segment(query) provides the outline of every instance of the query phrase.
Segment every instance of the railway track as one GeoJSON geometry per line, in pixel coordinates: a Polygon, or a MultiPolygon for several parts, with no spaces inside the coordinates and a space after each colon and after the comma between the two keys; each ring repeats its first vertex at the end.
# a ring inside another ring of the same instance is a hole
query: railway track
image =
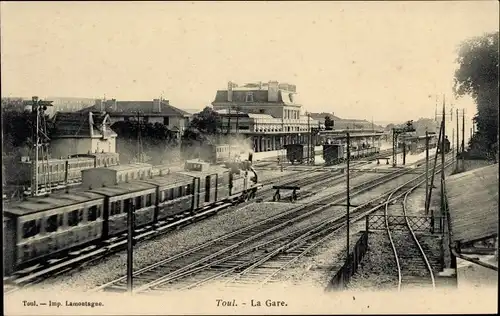
{"type": "MultiPolygon", "coordinates": [[[[85,263],[87,264],[111,254],[124,249],[126,245],[126,233],[123,236],[114,238],[106,241],[101,245],[89,247],[74,252],[66,258],[60,258],[36,267],[32,267],[28,268],[29,272],[21,271],[12,279],[8,280],[4,279],[4,283],[9,283],[3,288],[6,294],[14,292],[22,286],[28,286],[39,282],[49,276],[58,275],[73,268],[85,263]]],[[[133,240],[141,241],[154,238],[171,230],[212,215],[223,209],[233,206],[233,203],[220,203],[211,209],[204,210],[195,215],[182,218],[178,221],[163,224],[156,227],[148,226],[144,228],[136,230],[136,235],[133,240]]],[[[307,180],[302,186],[314,183],[318,183],[317,175],[307,180]]],[[[324,180],[331,179],[331,173],[324,175],[324,180]]],[[[365,162],[358,162],[361,164],[367,163],[365,162]]],[[[244,206],[244,203],[238,206],[244,206]]]]}
{"type": "MultiPolygon", "coordinates": [[[[185,290],[201,286],[210,282],[216,281],[225,288],[246,288],[251,286],[260,288],[279,281],[273,278],[286,268],[330,237],[334,232],[346,226],[346,218],[339,213],[325,223],[312,225],[302,228],[287,236],[275,239],[273,249],[269,245],[264,253],[256,254],[252,257],[235,256],[221,265],[211,266],[209,270],[205,269],[201,273],[195,274],[173,284],[165,283],[151,287],[147,290],[152,293],[173,290],[185,290]]],[[[388,204],[395,201],[404,195],[405,200],[409,192],[422,184],[426,180],[420,180],[425,174],[413,178],[395,189],[383,194],[388,196],[387,200],[380,201],[380,196],[352,210],[352,222],[355,222],[376,211],[388,204]]]]}
{"type": "MultiPolygon", "coordinates": [[[[86,264],[122,250],[126,247],[126,232],[122,235],[92,246],[72,251],[64,257],[49,260],[45,262],[16,271],[12,277],[8,278],[4,278],[4,292],[7,294],[13,293],[23,287],[35,284],[50,276],[58,275],[82,264],[86,264]]],[[[169,221],[163,221],[154,226],[151,225],[135,230],[134,240],[137,242],[157,237],[170,231],[193,223],[207,217],[215,215],[220,211],[232,207],[243,207],[249,203],[253,203],[255,200],[250,200],[237,204],[226,202],[221,202],[210,208],[204,209],[193,215],[189,214],[181,214],[178,219],[174,219],[169,221]]],[[[315,180],[304,178],[304,184],[300,183],[303,179],[297,179],[298,175],[293,175],[295,179],[291,181],[302,186],[306,186],[317,181],[319,179],[324,181],[332,176],[331,172],[315,173],[315,180]]],[[[271,190],[261,190],[258,197],[262,200],[261,194],[265,197],[272,197],[271,190]]]]}
{"type": "MultiPolygon", "coordinates": [[[[303,205],[263,221],[259,222],[186,251],[134,272],[135,291],[139,292],[147,290],[209,268],[214,262],[221,263],[231,259],[235,254],[235,249],[240,256],[251,250],[260,249],[265,242],[276,242],[276,238],[273,234],[286,227],[309,218],[322,212],[324,218],[316,218],[316,224],[324,223],[324,219],[332,216],[326,211],[332,206],[345,200],[344,191],[331,197],[319,199],[307,205],[303,205]],[[331,199],[337,199],[331,203],[331,199]]],[[[385,174],[378,178],[358,186],[352,189],[353,195],[359,194],[372,188],[406,174],[410,170],[399,170],[391,174],[385,174]]],[[[97,287],[96,291],[106,291],[121,292],[126,291],[126,276],[97,287]]],[[[295,235],[293,231],[286,234],[288,238],[295,235]]],[[[249,258],[235,262],[247,263],[249,258]]],[[[267,252],[274,250],[265,248],[267,252]]],[[[311,227],[306,227],[309,232],[311,227]]]]}
{"type": "Polygon", "coordinates": [[[386,202],[384,211],[386,231],[391,245],[396,263],[398,276],[398,290],[415,288],[428,287],[435,288],[435,280],[431,260],[426,254],[411,226],[407,213],[407,197],[422,183],[407,189],[404,193],[403,201],[399,203],[394,203],[386,202]],[[396,221],[391,222],[390,216],[400,216],[404,217],[404,225],[395,224],[396,221]]]}

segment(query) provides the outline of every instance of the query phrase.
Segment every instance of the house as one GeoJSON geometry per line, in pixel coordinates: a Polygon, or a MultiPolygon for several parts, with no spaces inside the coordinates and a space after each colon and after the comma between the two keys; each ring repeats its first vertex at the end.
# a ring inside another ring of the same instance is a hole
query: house
{"type": "Polygon", "coordinates": [[[118,121],[139,120],[150,123],[160,123],[166,125],[170,130],[176,132],[180,137],[188,125],[190,116],[192,115],[185,111],[170,105],[169,100],[158,99],[154,99],[150,101],[117,101],[116,99],[108,100],[99,100],[98,98],[93,106],[83,110],[83,112],[93,111],[94,112],[106,112],[109,116],[111,124],[112,124],[118,121]]]}
{"type": "Polygon", "coordinates": [[[109,115],[104,113],[82,112],[56,112],[54,119],[54,129],[51,138],[50,144],[52,157],[65,157],[76,154],[85,154],[89,152],[93,153],[97,152],[116,153],[116,139],[117,135],[110,127],[111,124],[109,115]]]}

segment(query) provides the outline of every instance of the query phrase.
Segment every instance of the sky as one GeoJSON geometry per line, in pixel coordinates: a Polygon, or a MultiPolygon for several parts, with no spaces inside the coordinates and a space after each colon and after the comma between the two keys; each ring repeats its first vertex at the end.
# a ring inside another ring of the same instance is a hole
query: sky
{"type": "Polygon", "coordinates": [[[499,30],[499,1],[400,2],[381,2],[73,2],[1,2],[1,96],[57,96],[101,98],[115,98],[119,100],[150,100],[162,96],[178,108],[201,109],[214,100],[217,89],[225,89],[229,80],[239,83],[274,80],[295,84],[304,111],[319,112],[332,112],[341,117],[373,120],[377,122],[395,122],[434,116],[436,96],[446,94],[447,104],[454,103],[455,107],[465,108],[469,120],[475,112],[475,107],[470,97],[453,101],[452,88],[456,51],[460,42],[467,38],[499,30]]]}

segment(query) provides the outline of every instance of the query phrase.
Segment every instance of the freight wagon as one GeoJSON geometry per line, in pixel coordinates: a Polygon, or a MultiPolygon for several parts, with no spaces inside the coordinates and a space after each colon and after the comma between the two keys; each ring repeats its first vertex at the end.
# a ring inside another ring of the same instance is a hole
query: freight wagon
{"type": "Polygon", "coordinates": [[[286,150],[286,154],[288,161],[292,163],[292,164],[297,163],[301,164],[314,161],[315,153],[314,146],[310,146],[306,144],[289,144],[284,146],[286,150]]]}

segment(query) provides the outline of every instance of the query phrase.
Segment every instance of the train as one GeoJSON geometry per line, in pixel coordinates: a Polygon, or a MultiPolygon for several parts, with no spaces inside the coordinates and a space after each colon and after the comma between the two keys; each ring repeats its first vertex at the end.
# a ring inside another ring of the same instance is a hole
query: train
{"type": "MultiPolygon", "coordinates": [[[[347,152],[345,144],[323,144],[323,158],[326,165],[332,165],[341,163],[347,159],[347,152]]],[[[381,151],[379,147],[372,147],[369,145],[364,146],[351,146],[350,154],[350,158],[354,159],[362,157],[366,157],[377,154],[381,151]]]]}
{"type": "Polygon", "coordinates": [[[184,160],[193,159],[200,159],[213,164],[221,164],[225,162],[240,160],[242,154],[245,154],[241,147],[235,145],[223,144],[210,144],[206,143],[199,146],[191,146],[181,145],[181,154],[184,160]]]}
{"type": "Polygon", "coordinates": [[[296,163],[301,164],[306,163],[310,161],[314,161],[315,155],[315,147],[307,144],[288,144],[283,146],[286,150],[286,156],[288,160],[292,165],[296,163]]]}
{"type": "Polygon", "coordinates": [[[16,271],[89,245],[100,245],[104,242],[121,235],[127,231],[127,210],[133,207],[135,228],[139,229],[148,226],[157,227],[163,223],[175,221],[177,217],[187,216],[201,212],[223,201],[237,203],[254,197],[260,187],[257,174],[250,161],[214,166],[200,160],[185,161],[184,171],[169,172],[160,176],[154,176],[152,170],[147,164],[135,165],[121,165],[84,170],[82,174],[82,188],[53,194],[45,197],[31,197],[19,202],[7,203],[4,207],[4,252],[5,274],[10,275],[16,271]]]}
{"type": "MultiPolygon", "coordinates": [[[[81,181],[81,171],[92,168],[96,168],[119,165],[119,153],[111,153],[99,152],[94,153],[72,155],[66,158],[50,159],[40,161],[37,171],[38,177],[42,182],[46,182],[51,188],[56,188],[63,187],[69,184],[78,183],[81,181]]],[[[26,158],[20,160],[7,162],[8,166],[5,170],[6,171],[7,185],[21,186],[27,189],[23,193],[29,196],[32,176],[32,161],[26,158]]]]}

